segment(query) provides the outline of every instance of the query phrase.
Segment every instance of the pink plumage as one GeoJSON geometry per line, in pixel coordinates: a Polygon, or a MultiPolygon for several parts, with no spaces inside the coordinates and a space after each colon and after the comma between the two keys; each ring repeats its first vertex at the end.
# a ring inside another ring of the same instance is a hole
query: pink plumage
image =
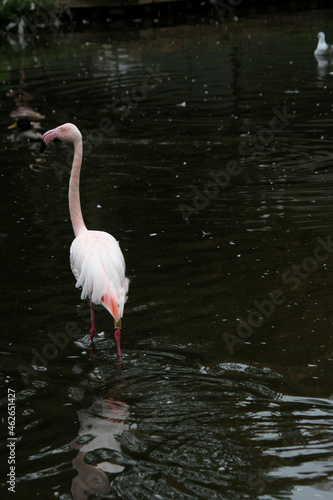
{"type": "Polygon", "coordinates": [[[82,163],[82,136],[77,127],[70,122],[44,133],[41,151],[52,141],[56,139],[72,142],[74,146],[74,155],[69,186],[69,209],[75,237],[70,249],[70,260],[71,268],[76,280],[76,287],[81,288],[81,299],[89,298],[91,306],[91,318],[92,326],[90,330],[90,341],[94,336],[96,331],[94,321],[94,309],[92,304],[103,305],[115,319],[115,336],[118,354],[121,358],[120,339],[120,331],[119,322],[123,315],[124,306],[127,296],[129,281],[125,276],[125,261],[117,241],[113,236],[103,231],[88,230],[84,223],[80,204],[79,187],[80,172],[82,163]]]}

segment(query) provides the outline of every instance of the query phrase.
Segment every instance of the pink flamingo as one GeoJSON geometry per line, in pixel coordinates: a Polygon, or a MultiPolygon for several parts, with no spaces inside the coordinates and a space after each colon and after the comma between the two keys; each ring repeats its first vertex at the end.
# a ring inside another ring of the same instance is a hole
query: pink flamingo
{"type": "Polygon", "coordinates": [[[127,296],[129,281],[125,276],[125,262],[117,240],[111,235],[102,231],[88,230],[85,225],[82,214],[80,202],[79,185],[83,151],[82,136],[78,128],[69,122],[48,131],[43,136],[41,147],[42,153],[46,146],[55,139],[72,142],[74,146],[74,155],[69,185],[69,211],[75,237],[70,249],[70,260],[71,268],[76,280],[76,287],[82,287],[81,299],[90,298],[91,321],[90,338],[91,342],[96,332],[94,317],[94,304],[99,304],[104,306],[114,318],[115,337],[118,355],[121,359],[120,339],[121,335],[121,320],[127,296]]]}

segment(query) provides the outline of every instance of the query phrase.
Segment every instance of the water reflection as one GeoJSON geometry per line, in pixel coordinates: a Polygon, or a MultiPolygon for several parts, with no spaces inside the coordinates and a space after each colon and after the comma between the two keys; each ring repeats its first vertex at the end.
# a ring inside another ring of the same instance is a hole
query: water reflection
{"type": "Polygon", "coordinates": [[[318,75],[320,80],[321,80],[325,77],[327,73],[332,67],[333,62],[332,59],[332,54],[331,54],[327,56],[315,55],[318,67],[318,75]]]}
{"type": "Polygon", "coordinates": [[[116,400],[110,395],[109,399],[96,398],[93,403],[88,409],[78,411],[77,413],[80,425],[78,436],[71,444],[71,448],[79,451],[73,462],[73,466],[78,472],[77,476],[73,479],[71,491],[76,500],[84,500],[89,498],[93,494],[102,494],[108,491],[113,476],[123,471],[124,467],[121,463],[121,449],[118,436],[128,428],[127,419],[129,412],[128,406],[123,402],[116,400]]]}
{"type": "MultiPolygon", "coordinates": [[[[26,72],[22,67],[20,70],[20,77],[18,85],[14,89],[10,89],[7,93],[7,97],[13,100],[15,104],[15,108],[10,111],[10,117],[15,120],[24,119],[29,120],[31,124],[33,129],[37,131],[41,128],[40,121],[46,117],[37,111],[32,107],[31,102],[34,98],[28,90],[28,85],[26,81],[26,72]]],[[[15,140],[19,140],[25,138],[15,134],[15,140]]]]}

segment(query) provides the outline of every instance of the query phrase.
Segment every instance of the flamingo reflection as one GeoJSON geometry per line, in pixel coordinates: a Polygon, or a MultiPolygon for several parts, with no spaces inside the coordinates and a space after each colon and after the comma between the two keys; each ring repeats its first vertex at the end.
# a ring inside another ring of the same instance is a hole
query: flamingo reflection
{"type": "MultiPolygon", "coordinates": [[[[15,107],[10,113],[10,117],[16,121],[7,128],[14,132],[10,138],[13,142],[33,145],[36,142],[40,143],[42,135],[40,131],[41,127],[40,121],[46,117],[32,108],[31,103],[33,99],[27,89],[27,84],[25,81],[25,71],[21,67],[19,83],[16,88],[12,89],[7,92],[7,96],[13,99],[15,107]]],[[[30,169],[37,171],[44,167],[37,165],[30,165],[30,169]]]]}
{"type": "Polygon", "coordinates": [[[73,464],[78,473],[72,482],[72,494],[76,500],[86,500],[93,494],[102,494],[108,491],[113,474],[121,473],[125,468],[121,463],[121,448],[117,437],[128,428],[126,420],[129,413],[127,405],[123,402],[115,400],[112,396],[106,400],[100,398],[95,400],[89,409],[77,411],[80,424],[80,429],[77,438],[71,443],[71,447],[78,450],[78,454],[74,460],[73,464]]]}

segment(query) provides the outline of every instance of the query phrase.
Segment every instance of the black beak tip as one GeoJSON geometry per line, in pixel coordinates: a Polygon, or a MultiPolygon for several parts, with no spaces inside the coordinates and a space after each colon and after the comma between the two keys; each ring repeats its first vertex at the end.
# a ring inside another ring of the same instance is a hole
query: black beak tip
{"type": "Polygon", "coordinates": [[[40,152],[43,153],[46,148],[46,145],[44,141],[42,139],[40,146],[40,152]]]}

